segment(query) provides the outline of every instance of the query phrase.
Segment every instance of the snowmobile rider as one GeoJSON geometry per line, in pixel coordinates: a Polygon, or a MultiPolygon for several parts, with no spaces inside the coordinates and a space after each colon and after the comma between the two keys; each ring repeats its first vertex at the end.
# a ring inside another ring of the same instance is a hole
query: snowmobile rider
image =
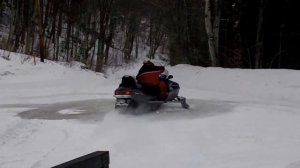
{"type": "Polygon", "coordinates": [[[165,67],[163,66],[156,66],[149,60],[145,60],[143,63],[143,65],[140,69],[136,77],[138,83],[142,85],[142,86],[146,91],[150,92],[155,95],[158,95],[158,99],[161,100],[166,100],[167,97],[168,85],[165,80],[164,80],[160,78],[160,74],[165,71],[165,67]]]}

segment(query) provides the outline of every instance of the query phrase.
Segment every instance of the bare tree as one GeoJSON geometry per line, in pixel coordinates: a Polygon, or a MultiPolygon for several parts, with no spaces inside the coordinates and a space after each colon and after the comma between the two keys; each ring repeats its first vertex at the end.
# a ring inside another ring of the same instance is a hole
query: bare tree
{"type": "Polygon", "coordinates": [[[126,20],[125,37],[126,35],[125,39],[123,51],[124,53],[124,59],[127,64],[131,59],[131,54],[133,49],[134,43],[134,41],[136,37],[138,29],[139,17],[138,17],[136,12],[129,12],[128,17],[126,20]]]}
{"type": "Polygon", "coordinates": [[[98,45],[97,57],[96,68],[96,72],[100,72],[103,70],[104,54],[104,50],[106,35],[106,31],[108,27],[109,19],[110,14],[113,1],[114,0],[98,0],[99,4],[100,14],[99,22],[99,26],[98,45]]]}
{"type": "MultiPolygon", "coordinates": [[[[212,24],[212,19],[213,21],[212,14],[213,10],[212,12],[211,4],[210,0],[205,0],[205,20],[206,32],[208,37],[209,55],[210,53],[211,66],[218,66],[219,64],[217,56],[218,50],[218,36],[220,16],[219,11],[215,11],[214,14],[215,12],[214,24],[212,24]]],[[[215,6],[218,6],[218,0],[215,0],[215,6]]],[[[215,9],[219,10],[219,7],[215,7],[215,9]]]]}
{"type": "Polygon", "coordinates": [[[150,22],[149,39],[150,50],[149,51],[149,55],[148,55],[150,59],[154,59],[154,58],[156,51],[161,44],[161,42],[163,38],[165,35],[163,28],[163,26],[160,18],[150,18],[150,22]]]}

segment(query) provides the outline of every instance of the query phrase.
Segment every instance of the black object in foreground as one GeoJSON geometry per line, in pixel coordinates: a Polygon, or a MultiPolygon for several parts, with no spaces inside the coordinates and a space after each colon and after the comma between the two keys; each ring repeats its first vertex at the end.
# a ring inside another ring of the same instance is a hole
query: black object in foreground
{"type": "Polygon", "coordinates": [[[109,168],[109,152],[107,151],[97,151],[86,155],[72,160],[62,164],[52,167],[53,168],[109,168]]]}

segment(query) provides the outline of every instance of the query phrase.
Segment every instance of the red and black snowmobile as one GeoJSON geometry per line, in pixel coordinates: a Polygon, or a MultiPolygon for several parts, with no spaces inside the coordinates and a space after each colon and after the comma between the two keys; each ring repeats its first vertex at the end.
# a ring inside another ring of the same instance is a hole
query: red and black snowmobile
{"type": "Polygon", "coordinates": [[[140,107],[147,108],[151,110],[155,110],[159,108],[162,104],[167,103],[181,103],[181,107],[187,109],[189,108],[189,106],[186,102],[186,98],[178,95],[180,89],[179,84],[170,80],[174,77],[171,75],[162,75],[161,78],[162,79],[166,81],[169,87],[168,90],[168,95],[166,99],[162,101],[163,100],[159,100],[158,96],[159,88],[144,88],[136,82],[135,77],[126,75],[121,78],[122,79],[121,83],[114,93],[114,97],[116,98],[115,107],[117,109],[136,109],[140,107]]]}

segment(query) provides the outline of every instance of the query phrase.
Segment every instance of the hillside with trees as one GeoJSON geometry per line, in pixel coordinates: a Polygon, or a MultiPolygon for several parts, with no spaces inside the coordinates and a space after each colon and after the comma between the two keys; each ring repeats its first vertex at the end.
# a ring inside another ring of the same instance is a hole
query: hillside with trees
{"type": "Polygon", "coordinates": [[[27,54],[39,57],[42,62],[46,59],[58,61],[78,61],[84,63],[89,68],[101,73],[107,66],[119,66],[134,61],[144,53],[150,58],[160,57],[167,60],[171,65],[182,64],[188,64],[207,67],[212,66],[217,67],[240,68],[277,68],[300,69],[300,44],[299,40],[300,32],[300,26],[297,17],[299,12],[295,0],[279,0],[275,1],[265,0],[137,0],[50,0],[0,0],[0,49],[27,54]]]}

